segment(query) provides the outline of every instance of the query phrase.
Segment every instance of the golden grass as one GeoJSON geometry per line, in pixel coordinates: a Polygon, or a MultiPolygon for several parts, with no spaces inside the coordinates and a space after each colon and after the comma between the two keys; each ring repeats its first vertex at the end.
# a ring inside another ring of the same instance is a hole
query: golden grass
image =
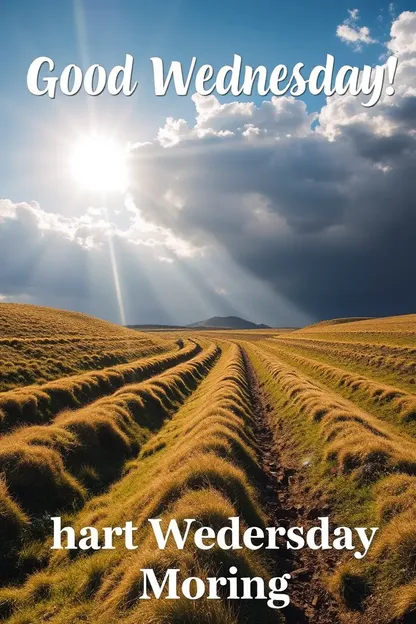
{"type": "Polygon", "coordinates": [[[0,477],[0,533],[1,537],[0,546],[0,558],[2,562],[0,569],[0,581],[8,581],[7,567],[10,563],[10,559],[12,555],[10,545],[17,546],[20,542],[24,531],[28,528],[29,522],[28,518],[10,496],[4,479],[0,477]]]}
{"type": "Polygon", "coordinates": [[[342,366],[351,372],[375,378],[411,392],[415,391],[416,375],[416,349],[412,347],[391,345],[379,345],[367,342],[355,343],[348,340],[342,341],[333,340],[334,336],[330,335],[329,339],[311,339],[309,335],[299,338],[300,334],[295,332],[286,336],[273,338],[270,342],[291,350],[335,366],[342,366]]]}
{"type": "Polygon", "coordinates": [[[306,327],[295,333],[304,335],[335,334],[345,337],[348,336],[348,340],[368,340],[370,337],[385,344],[389,342],[401,344],[416,344],[416,314],[407,314],[409,315],[394,316],[382,318],[373,318],[358,320],[349,322],[335,323],[336,319],[329,323],[318,323],[314,325],[306,327]]]}
{"type": "Polygon", "coordinates": [[[393,516],[389,521],[382,525],[381,532],[373,550],[369,552],[367,559],[359,564],[355,562],[347,563],[340,567],[331,581],[332,588],[351,610],[361,610],[365,607],[367,598],[372,597],[373,604],[371,608],[380,614],[380,622],[410,622],[416,611],[416,564],[415,560],[416,530],[415,522],[416,514],[415,500],[412,507],[403,512],[393,516]]]}
{"type": "MultiPolygon", "coordinates": [[[[202,578],[228,572],[228,566],[236,565],[242,574],[267,577],[267,567],[259,554],[252,551],[221,551],[215,548],[210,551],[197,551],[188,543],[182,552],[170,547],[163,551],[157,549],[147,522],[148,517],[160,517],[164,520],[192,517],[204,524],[218,529],[226,523],[229,517],[239,515],[245,526],[264,526],[266,518],[258,502],[253,476],[258,470],[256,446],[251,429],[252,416],[247,378],[240,348],[229,347],[200,387],[170,421],[143,447],[139,458],[131,462],[125,476],[104,495],[93,499],[76,517],[74,525],[117,526],[130,519],[139,528],[135,542],[139,544],[139,549],[128,554],[124,549],[71,558],[66,551],[58,551],[44,571],[34,575],[18,590],[2,590],[0,600],[9,616],[6,621],[23,624],[29,616],[40,621],[47,615],[49,621],[58,624],[76,622],[78,618],[110,624],[121,620],[127,623],[139,622],[234,624],[270,617],[270,609],[261,601],[240,601],[234,606],[224,601],[199,600],[192,604],[188,601],[139,601],[141,582],[139,568],[150,567],[161,573],[172,566],[180,567],[182,578],[193,574],[202,578]]],[[[277,613],[274,621],[281,621],[277,613]]]]}
{"type": "MultiPolygon", "coordinates": [[[[371,526],[379,526],[380,530],[374,546],[369,552],[365,560],[348,562],[340,566],[328,584],[348,609],[375,609],[379,622],[396,622],[398,617],[410,617],[415,607],[414,581],[416,574],[416,446],[413,440],[398,433],[396,429],[341,398],[278,359],[276,353],[252,346],[251,351],[269,372],[279,392],[281,406],[287,406],[288,415],[297,412],[298,416],[311,431],[311,440],[318,433],[321,441],[319,446],[315,444],[315,465],[321,461],[328,464],[326,472],[315,471],[315,486],[319,489],[328,487],[328,478],[337,480],[338,514],[343,514],[345,509],[351,509],[351,503],[346,497],[361,489],[367,499],[367,519],[371,526]],[[339,472],[334,474],[334,463],[339,472]]],[[[299,445],[300,441],[293,437],[291,443],[299,445]]],[[[286,418],[284,411],[279,418],[286,418]]]]}
{"type": "Polygon", "coordinates": [[[404,391],[399,388],[370,379],[365,376],[306,357],[286,348],[271,346],[265,343],[264,348],[268,351],[275,352],[278,357],[294,365],[312,375],[339,393],[345,395],[358,403],[364,403],[366,407],[372,407],[378,416],[384,413],[393,414],[397,423],[416,421],[416,395],[404,391]]]}
{"type": "MultiPolygon", "coordinates": [[[[2,491],[2,505],[9,508],[13,505],[36,517],[78,507],[85,502],[89,492],[97,492],[119,476],[126,461],[137,453],[143,444],[184,401],[193,391],[210,369],[219,353],[218,347],[213,346],[189,361],[140,384],[127,385],[109,397],[99,400],[80,410],[62,412],[51,425],[24,427],[0,439],[0,469],[9,492],[2,491]]],[[[14,548],[16,557],[19,549],[14,548]]]]}
{"type": "Polygon", "coordinates": [[[93,370],[115,365],[164,352],[174,347],[174,343],[165,338],[132,331],[124,328],[83,314],[28,305],[18,304],[0,303],[0,392],[28,384],[41,383],[67,375],[73,375],[88,370],[93,370]]]}
{"type": "Polygon", "coordinates": [[[416,505],[416,479],[412,476],[400,474],[393,475],[381,481],[376,487],[377,507],[380,522],[389,520],[401,513],[406,512],[416,505]]]}
{"type": "Polygon", "coordinates": [[[376,477],[381,473],[399,471],[411,474],[416,473],[416,446],[412,441],[375,417],[360,409],[319,385],[270,355],[262,351],[259,356],[266,362],[271,374],[296,409],[310,419],[320,423],[322,435],[327,443],[326,455],[329,460],[337,462],[339,469],[345,472],[353,472],[357,478],[367,480],[376,477]]]}
{"type": "Polygon", "coordinates": [[[13,338],[17,336],[21,338],[50,338],[54,336],[69,336],[90,335],[96,333],[106,334],[120,338],[127,330],[114,324],[82,313],[26,304],[8,303],[0,303],[0,318],[3,337],[7,336],[13,338]]]}
{"type": "Polygon", "coordinates": [[[370,552],[368,560],[355,573],[362,583],[367,585],[378,596],[382,597],[386,592],[389,599],[387,606],[390,619],[402,618],[416,612],[416,498],[416,477],[404,475],[392,475],[378,483],[375,489],[377,510],[382,531],[374,549],[370,552]]]}
{"type": "Polygon", "coordinates": [[[76,408],[97,398],[113,392],[124,385],[142,381],[190,358],[200,351],[201,347],[196,342],[190,342],[183,348],[169,352],[101,370],[63,378],[38,386],[29,386],[0,394],[0,431],[6,431],[14,427],[31,423],[46,423],[60,410],[67,408],[76,408]]]}
{"type": "Polygon", "coordinates": [[[7,369],[1,355],[6,352],[19,386],[35,378],[45,382],[0,394],[0,421],[7,434],[0,438],[0,533],[6,537],[0,544],[4,572],[0,580],[17,583],[0,589],[0,618],[12,624],[31,624],[35,621],[71,624],[87,621],[104,623],[238,624],[282,619],[261,601],[139,600],[142,584],[140,568],[151,567],[162,575],[169,568],[179,566],[181,578],[227,575],[230,565],[236,565],[241,575],[269,577],[269,563],[259,551],[198,551],[190,541],[182,552],[170,546],[164,552],[158,549],[148,523],[150,517],[181,520],[190,517],[216,529],[228,523],[229,516],[240,516],[243,528],[268,524],[258,495],[259,481],[263,479],[254,435],[250,389],[240,345],[243,341],[269,397],[268,411],[276,436],[281,436],[279,463],[291,457],[297,470],[308,474],[306,492],[334,508],[333,521],[352,526],[380,526],[379,534],[365,559],[348,561],[347,553],[328,582],[339,597],[343,622],[410,623],[416,608],[416,445],[410,435],[415,407],[415,316],[328,324],[295,332],[167,332],[139,334],[79,315],[20,306],[4,309],[6,324],[0,343],[0,380],[7,369]],[[122,543],[113,551],[85,552],[49,551],[50,518],[57,513],[77,529],[84,526],[122,526],[130,519],[137,528],[138,551],[127,552],[122,543]],[[69,371],[59,372],[67,354],[69,371]]]}
{"type": "Polygon", "coordinates": [[[382,317],[360,317],[357,319],[334,319],[330,321],[326,321],[305,327],[298,332],[307,333],[325,331],[325,326],[331,323],[331,331],[343,333],[348,331],[361,333],[364,332],[370,333],[375,331],[385,333],[390,331],[399,333],[411,331],[416,332],[416,314],[405,314],[396,316],[382,317]]]}
{"type": "Polygon", "coordinates": [[[408,620],[410,623],[410,617],[413,617],[416,612],[416,580],[414,580],[407,585],[403,585],[393,591],[392,616],[394,618],[398,621],[404,621],[405,616],[409,616],[408,620]]]}

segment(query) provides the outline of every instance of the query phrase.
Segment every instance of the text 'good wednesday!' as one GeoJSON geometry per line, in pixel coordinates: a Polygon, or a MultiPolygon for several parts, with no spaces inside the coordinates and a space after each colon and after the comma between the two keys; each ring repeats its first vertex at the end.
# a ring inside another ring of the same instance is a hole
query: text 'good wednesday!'
{"type": "MultiPolygon", "coordinates": [[[[328,53],[325,64],[314,66],[308,74],[304,63],[299,62],[290,70],[286,65],[280,64],[271,69],[263,65],[255,67],[243,64],[241,56],[235,54],[232,65],[225,65],[216,70],[210,63],[198,66],[197,58],[193,57],[187,66],[178,61],[172,61],[168,67],[160,57],[151,57],[155,95],[164,96],[172,85],[177,95],[186,96],[191,88],[198,94],[205,96],[215,93],[221,96],[231,94],[237,97],[243,95],[250,96],[255,90],[259,96],[273,95],[280,96],[287,94],[297,98],[308,92],[312,95],[326,94],[325,96],[350,94],[354,96],[363,95],[362,106],[371,107],[379,102],[383,92],[389,97],[395,93],[394,84],[398,61],[394,56],[389,57],[384,65],[374,67],[367,65],[361,67],[345,65],[335,70],[335,57],[328,53]]],[[[38,57],[30,65],[27,75],[27,87],[33,95],[55,98],[58,89],[63,95],[74,96],[82,91],[91,96],[97,96],[106,91],[112,95],[132,96],[139,84],[134,75],[134,56],[126,54],[124,65],[117,65],[109,71],[99,64],[93,64],[85,70],[74,64],[67,65],[59,75],[54,74],[55,64],[50,57],[38,57]]]]}

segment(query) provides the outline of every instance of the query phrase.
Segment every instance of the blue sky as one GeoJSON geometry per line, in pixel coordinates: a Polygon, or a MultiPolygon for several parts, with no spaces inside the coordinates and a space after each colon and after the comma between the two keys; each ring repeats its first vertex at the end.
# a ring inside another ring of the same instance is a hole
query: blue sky
{"type": "MultiPolygon", "coordinates": [[[[71,125],[72,133],[88,125],[89,107],[93,107],[97,118],[106,126],[116,119],[121,137],[136,141],[151,140],[167,116],[191,118],[195,110],[189,97],[178,97],[171,91],[161,98],[154,96],[150,56],[182,61],[185,67],[193,55],[218,67],[232,61],[233,53],[239,53],[247,64],[273,66],[281,62],[290,66],[300,61],[311,67],[324,61],[327,52],[335,55],[337,64],[376,63],[383,50],[382,45],[373,45],[358,53],[336,38],[336,26],[343,22],[352,6],[350,1],[292,2],[273,0],[248,1],[244,0],[213,1],[206,3],[184,0],[160,3],[137,0],[86,0],[62,1],[44,0],[39,3],[25,0],[3,3],[0,31],[0,133],[2,140],[0,163],[0,182],[2,195],[16,200],[31,199],[41,202],[46,210],[65,200],[44,178],[44,166],[55,172],[54,161],[64,158],[59,144],[71,125]],[[45,55],[55,60],[57,72],[70,62],[85,66],[97,61],[108,69],[123,61],[127,52],[135,56],[135,73],[140,85],[132,98],[101,96],[92,100],[81,95],[71,98],[61,96],[55,101],[30,95],[26,86],[26,71],[34,58],[45,55]]],[[[378,0],[359,2],[361,22],[369,26],[376,39],[386,40],[391,21],[388,14],[389,3],[378,0]]],[[[321,97],[305,96],[309,110],[317,110],[322,104],[321,97]]],[[[402,3],[395,3],[395,12],[400,12],[402,3]]]]}
{"type": "Polygon", "coordinates": [[[411,234],[414,221],[416,109],[415,101],[416,15],[414,0],[310,1],[249,0],[174,1],[109,0],[10,0],[1,4],[0,37],[0,301],[26,302],[79,310],[118,322],[182,324],[215,315],[235,314],[272,325],[297,325],[334,316],[382,315],[415,311],[416,292],[407,286],[414,278],[414,243],[411,234]],[[154,96],[151,56],[162,57],[167,64],[176,59],[186,68],[193,56],[217,68],[231,63],[236,53],[250,66],[305,63],[307,69],[325,62],[327,53],[335,56],[337,66],[384,63],[388,51],[399,57],[395,95],[366,110],[353,95],[326,99],[305,94],[302,100],[284,97],[264,102],[254,94],[233,104],[233,97],[202,99],[177,96],[172,89],[163,97],[154,96]],[[55,75],[72,62],[84,68],[96,62],[108,70],[124,61],[126,53],[134,55],[137,89],[131,97],[102,95],[48,98],[30,95],[26,83],[27,68],[36,57],[47,56],[56,62],[55,75]],[[119,191],[106,198],[106,209],[100,194],[83,191],[70,174],[68,160],[73,144],[93,130],[112,136],[121,144],[138,144],[131,153],[129,197],[119,191]],[[348,37],[360,32],[360,46],[348,37]],[[387,250],[389,271],[383,270],[387,250]],[[348,34],[336,35],[341,25],[348,34]]]}

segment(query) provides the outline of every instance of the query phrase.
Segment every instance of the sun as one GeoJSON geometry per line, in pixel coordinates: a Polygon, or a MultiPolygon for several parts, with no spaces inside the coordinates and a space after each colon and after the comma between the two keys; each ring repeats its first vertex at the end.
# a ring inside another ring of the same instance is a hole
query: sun
{"type": "Polygon", "coordinates": [[[80,186],[87,190],[99,192],[124,192],[128,186],[127,149],[109,137],[95,134],[79,139],[73,146],[70,156],[70,167],[73,178],[80,186]]]}

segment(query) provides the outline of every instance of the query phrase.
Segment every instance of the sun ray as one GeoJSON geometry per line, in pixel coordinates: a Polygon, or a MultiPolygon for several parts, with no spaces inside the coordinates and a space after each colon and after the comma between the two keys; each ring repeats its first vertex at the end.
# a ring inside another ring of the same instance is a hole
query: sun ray
{"type": "MultiPolygon", "coordinates": [[[[122,325],[126,325],[126,318],[124,305],[118,268],[114,246],[113,235],[109,227],[108,229],[108,241],[110,257],[110,260],[112,268],[114,286],[118,305],[120,320],[122,325]]],[[[108,211],[104,209],[107,224],[109,224],[108,211]]]]}

